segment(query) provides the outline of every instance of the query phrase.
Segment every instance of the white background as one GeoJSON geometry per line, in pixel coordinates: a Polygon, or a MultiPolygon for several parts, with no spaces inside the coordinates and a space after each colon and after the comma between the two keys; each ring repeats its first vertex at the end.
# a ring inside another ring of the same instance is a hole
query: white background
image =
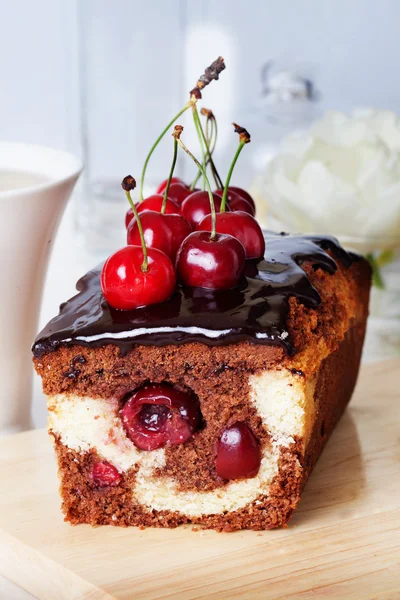
{"type": "MultiPolygon", "coordinates": [[[[78,10],[90,21],[97,15],[96,31],[103,30],[104,38],[91,46],[93,52],[102,46],[108,63],[106,69],[126,72],[127,94],[135,101],[128,118],[139,123],[138,144],[142,144],[142,133],[151,121],[163,122],[173,107],[182,105],[183,91],[193,82],[193,76],[218,54],[223,54],[229,68],[224,85],[210,90],[208,98],[212,105],[251,105],[260,90],[260,67],[269,59],[288,57],[310,64],[327,107],[348,109],[355,105],[367,105],[400,110],[398,31],[400,19],[400,3],[396,0],[240,0],[167,0],[52,0],[0,0],[0,132],[3,139],[29,141],[80,151],[79,134],[79,57],[77,36],[78,10]],[[164,88],[160,97],[155,97],[157,77],[165,83],[168,69],[170,85],[164,88]],[[130,50],[122,43],[121,39],[130,39],[130,50]],[[228,84],[233,97],[226,99],[228,84]]],[[[122,115],[114,114],[108,117],[118,122],[122,115]]],[[[113,86],[103,79],[103,90],[113,86]]],[[[92,97],[93,104],[103,101],[92,97]]]]}
{"type": "MultiPolygon", "coordinates": [[[[228,124],[236,114],[247,115],[261,92],[260,71],[263,64],[272,59],[295,61],[305,66],[322,94],[324,108],[350,109],[355,106],[372,106],[400,111],[398,32],[400,20],[400,2],[396,0],[229,0],[72,0],[0,0],[0,137],[7,140],[41,143],[82,153],[81,122],[86,118],[92,149],[90,165],[111,175],[139,168],[150,142],[186,99],[186,94],[205,66],[221,53],[228,64],[223,85],[214,85],[207,90],[207,102],[228,124]],[[86,105],[86,117],[81,105],[86,105]]],[[[56,245],[45,292],[42,322],[53,315],[58,305],[73,289],[76,276],[89,265],[75,242],[70,210],[66,216],[56,245]]],[[[44,423],[43,403],[36,385],[35,402],[35,422],[44,423]]],[[[224,153],[229,141],[228,128],[222,127],[220,152],[224,153]]],[[[156,172],[163,157],[162,152],[153,164],[156,172]]]]}

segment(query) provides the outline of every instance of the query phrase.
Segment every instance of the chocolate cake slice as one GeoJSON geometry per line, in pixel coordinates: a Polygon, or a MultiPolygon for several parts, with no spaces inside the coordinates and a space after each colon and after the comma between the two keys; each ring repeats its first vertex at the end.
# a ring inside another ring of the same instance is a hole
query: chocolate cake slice
{"type": "Polygon", "coordinates": [[[366,324],[370,284],[370,267],[365,259],[343,250],[334,238],[267,233],[265,260],[247,261],[246,272],[239,286],[230,290],[213,290],[178,286],[168,301],[127,312],[111,309],[102,295],[98,269],[91,271],[77,283],[78,294],[60,307],[60,312],[39,335],[33,347],[35,369],[42,378],[49,409],[49,431],[54,439],[58,460],[65,520],[75,523],[173,527],[186,522],[225,531],[247,528],[259,530],[282,526],[288,522],[299,501],[302,490],[328,438],[351,397],[357,377],[366,324]],[[145,401],[151,391],[152,401],[145,401]]]}

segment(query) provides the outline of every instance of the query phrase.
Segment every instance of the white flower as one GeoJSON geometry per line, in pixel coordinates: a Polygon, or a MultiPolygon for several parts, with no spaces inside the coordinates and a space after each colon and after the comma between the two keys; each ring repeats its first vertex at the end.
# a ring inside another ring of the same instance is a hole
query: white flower
{"type": "Polygon", "coordinates": [[[264,191],[269,207],[270,215],[284,228],[293,231],[334,234],[344,242],[349,239],[359,238],[359,248],[365,252],[400,244],[400,119],[390,111],[368,110],[355,110],[350,117],[335,111],[328,112],[320,121],[315,122],[307,132],[294,134],[284,139],[278,154],[267,166],[264,179],[264,191]]]}

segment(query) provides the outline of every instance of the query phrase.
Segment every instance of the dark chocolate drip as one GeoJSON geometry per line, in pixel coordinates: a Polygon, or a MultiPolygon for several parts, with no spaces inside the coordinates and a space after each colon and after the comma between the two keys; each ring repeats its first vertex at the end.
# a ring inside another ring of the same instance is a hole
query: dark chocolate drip
{"type": "Polygon", "coordinates": [[[345,266],[349,266],[357,257],[344,251],[334,238],[324,237],[266,233],[266,257],[258,261],[248,261],[245,276],[236,289],[217,291],[198,288],[178,287],[173,296],[166,302],[137,309],[133,311],[119,311],[111,308],[102,296],[99,278],[100,268],[91,271],[78,281],[77,286],[79,293],[61,306],[59,315],[50,321],[37,338],[33,347],[33,353],[37,358],[62,346],[77,345],[95,347],[111,344],[117,345],[124,354],[136,344],[159,346],[192,342],[199,342],[209,345],[224,345],[246,340],[262,344],[280,344],[291,356],[295,351],[286,328],[289,297],[294,296],[307,307],[317,307],[321,302],[320,297],[301,267],[303,261],[312,261],[314,270],[320,268],[329,273],[337,271],[337,264],[328,251],[345,266]]]}

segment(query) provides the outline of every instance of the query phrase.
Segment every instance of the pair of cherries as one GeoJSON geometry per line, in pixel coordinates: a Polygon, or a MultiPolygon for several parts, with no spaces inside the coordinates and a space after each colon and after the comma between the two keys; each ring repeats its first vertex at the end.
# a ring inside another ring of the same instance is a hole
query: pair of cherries
{"type": "MultiPolygon", "coordinates": [[[[185,443],[200,426],[202,422],[199,401],[193,394],[181,391],[167,384],[147,384],[135,392],[129,397],[121,411],[121,418],[126,434],[139,449],[147,451],[154,450],[169,445],[185,443]]],[[[243,422],[237,422],[224,429],[217,446],[216,469],[220,478],[228,480],[255,476],[260,468],[261,455],[258,443],[249,426],[243,422]]],[[[103,487],[116,485],[120,482],[121,476],[115,467],[109,463],[102,461],[93,465],[92,478],[96,485],[103,487]]]]}

